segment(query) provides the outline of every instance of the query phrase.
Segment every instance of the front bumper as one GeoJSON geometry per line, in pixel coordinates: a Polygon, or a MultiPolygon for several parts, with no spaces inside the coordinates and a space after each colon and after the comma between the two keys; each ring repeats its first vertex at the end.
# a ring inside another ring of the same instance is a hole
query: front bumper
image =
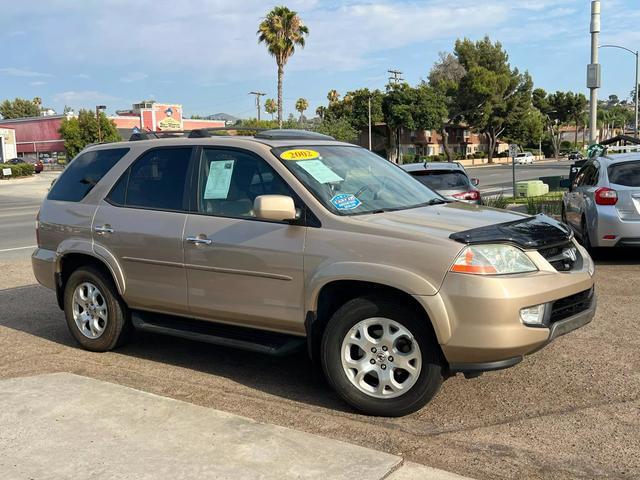
{"type": "Polygon", "coordinates": [[[585,250],[576,244],[581,258],[574,271],[560,272],[554,268],[536,251],[528,251],[529,256],[540,269],[536,273],[499,276],[483,276],[448,273],[437,295],[415,297],[425,307],[433,324],[440,346],[452,372],[476,372],[507,368],[521,361],[523,357],[540,349],[556,338],[589,323],[595,314],[596,302],[594,294],[593,262],[585,250]],[[547,303],[545,318],[542,325],[534,326],[525,325],[520,318],[520,309],[547,303]]]}

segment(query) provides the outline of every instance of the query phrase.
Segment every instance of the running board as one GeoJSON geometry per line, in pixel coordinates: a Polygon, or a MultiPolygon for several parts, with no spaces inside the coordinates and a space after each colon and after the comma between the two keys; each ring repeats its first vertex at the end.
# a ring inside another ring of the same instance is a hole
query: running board
{"type": "Polygon", "coordinates": [[[265,354],[276,356],[282,356],[293,353],[306,347],[306,341],[305,337],[300,337],[250,328],[222,324],[205,321],[143,311],[132,311],[132,324],[138,330],[171,336],[265,354]]]}

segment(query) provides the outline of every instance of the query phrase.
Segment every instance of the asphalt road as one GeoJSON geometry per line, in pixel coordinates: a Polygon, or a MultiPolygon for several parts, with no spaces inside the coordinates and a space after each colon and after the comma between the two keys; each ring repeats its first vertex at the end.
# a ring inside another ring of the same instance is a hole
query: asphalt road
{"type": "MultiPolygon", "coordinates": [[[[511,194],[512,188],[512,170],[511,165],[497,165],[488,167],[484,166],[480,167],[471,167],[467,168],[468,174],[472,177],[478,178],[481,181],[479,186],[481,193],[486,194],[500,193],[511,194]]],[[[568,176],[569,168],[573,161],[562,160],[560,161],[548,161],[537,164],[527,165],[516,165],[516,181],[532,180],[544,176],[556,176],[561,175],[568,176]]]]}
{"type": "MultiPolygon", "coordinates": [[[[15,180],[0,187],[0,379],[62,371],[102,379],[150,392],[276,424],[404,456],[408,460],[481,479],[585,479],[600,478],[619,479],[640,478],[640,335],[636,319],[640,318],[640,253],[631,251],[611,252],[597,262],[598,313],[591,324],[558,340],[512,369],[489,373],[471,381],[458,377],[448,380],[432,403],[417,413],[400,419],[375,418],[356,414],[330,390],[315,367],[302,354],[281,359],[161,336],[140,333],[134,342],[110,353],[98,354],[80,350],[68,332],[62,312],[57,307],[53,293],[35,284],[30,265],[31,247],[34,243],[33,224],[40,200],[53,177],[46,174],[26,180],[15,180]]],[[[510,175],[509,167],[488,167],[471,170],[494,186],[506,175],[510,175]]],[[[528,175],[545,175],[557,165],[525,167],[528,175]]]]}
{"type": "Polygon", "coordinates": [[[35,227],[36,216],[42,200],[53,179],[57,177],[58,172],[44,172],[31,178],[0,181],[0,261],[28,257],[36,246],[35,227]]]}

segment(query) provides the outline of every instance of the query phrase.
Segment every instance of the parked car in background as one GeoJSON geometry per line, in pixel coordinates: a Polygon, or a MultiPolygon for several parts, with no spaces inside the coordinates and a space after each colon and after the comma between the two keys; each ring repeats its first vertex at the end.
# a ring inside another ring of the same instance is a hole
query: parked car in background
{"type": "Polygon", "coordinates": [[[586,251],[576,243],[567,227],[553,219],[447,201],[388,161],[362,148],[311,132],[273,130],[246,137],[225,136],[154,139],[94,145],[80,153],[54,183],[40,209],[36,225],[38,246],[31,258],[37,281],[55,291],[71,334],[86,350],[104,352],[123,344],[135,329],[208,342],[213,345],[281,355],[303,348],[321,366],[329,382],[341,398],[359,410],[375,415],[398,416],[416,411],[432,399],[445,378],[460,373],[473,378],[482,372],[511,367],[557,338],[590,322],[595,312],[594,265],[586,251]]]}
{"type": "Polygon", "coordinates": [[[34,172],[37,174],[41,173],[43,171],[44,167],[43,162],[40,160],[36,160],[34,164],[34,172]]]}
{"type": "Polygon", "coordinates": [[[533,154],[530,152],[521,152],[516,155],[515,159],[515,163],[518,164],[533,164],[534,160],[533,154]]]}
{"type": "Polygon", "coordinates": [[[568,160],[574,160],[572,161],[582,160],[583,158],[583,156],[581,152],[578,151],[574,151],[568,154],[568,160]]]}
{"type": "Polygon", "coordinates": [[[9,164],[13,164],[16,165],[21,163],[25,163],[24,159],[22,158],[15,157],[6,161],[5,163],[9,164]]]}
{"type": "Polygon", "coordinates": [[[435,191],[447,199],[479,204],[481,200],[481,196],[477,187],[480,181],[474,178],[470,178],[462,165],[457,162],[448,163],[442,162],[423,162],[425,163],[403,164],[402,168],[426,186],[435,191]]]}
{"type": "Polygon", "coordinates": [[[572,182],[568,182],[569,191],[564,193],[562,208],[562,220],[573,229],[586,248],[599,247],[631,246],[640,247],[640,154],[635,153],[609,155],[587,160],[576,175],[572,182]]]}

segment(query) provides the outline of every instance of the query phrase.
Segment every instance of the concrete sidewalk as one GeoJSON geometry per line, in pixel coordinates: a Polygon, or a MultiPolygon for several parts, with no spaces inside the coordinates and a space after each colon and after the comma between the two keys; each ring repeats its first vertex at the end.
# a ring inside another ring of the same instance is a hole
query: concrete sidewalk
{"type": "Polygon", "coordinates": [[[152,479],[350,479],[357,478],[403,480],[463,480],[458,475],[403,461],[401,457],[272,425],[264,424],[239,416],[68,373],[29,376],[0,381],[0,476],[3,480],[35,478],[52,480],[74,478],[107,479],[119,478],[152,479]]]}

